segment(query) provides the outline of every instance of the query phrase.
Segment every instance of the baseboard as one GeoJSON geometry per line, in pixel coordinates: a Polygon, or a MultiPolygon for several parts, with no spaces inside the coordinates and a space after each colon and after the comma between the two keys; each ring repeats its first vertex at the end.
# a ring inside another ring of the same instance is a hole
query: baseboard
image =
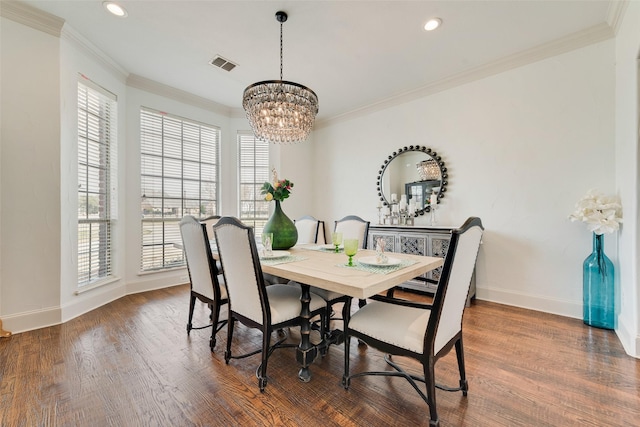
{"type": "Polygon", "coordinates": [[[19,313],[2,317],[3,329],[15,334],[61,324],[98,308],[126,295],[144,292],[188,283],[189,279],[185,269],[176,273],[160,279],[155,275],[142,276],[141,280],[124,284],[106,285],[78,295],[70,302],[61,306],[19,313]]]}
{"type": "Polygon", "coordinates": [[[71,302],[62,306],[62,323],[66,322],[86,313],[96,309],[126,295],[126,286],[120,282],[116,282],[105,286],[93,289],[85,293],[77,295],[71,302]]]}
{"type": "Polygon", "coordinates": [[[60,307],[51,307],[45,309],[29,311],[5,316],[2,317],[3,329],[9,331],[13,334],[24,332],[60,324],[62,316],[60,307]]]}
{"type": "Polygon", "coordinates": [[[632,332],[633,328],[629,328],[628,326],[619,315],[617,324],[616,333],[624,348],[626,353],[633,357],[640,359],[640,336],[634,336],[632,332]]]}
{"type": "Polygon", "coordinates": [[[482,288],[476,287],[476,298],[478,299],[539,311],[578,319],[582,318],[582,301],[578,303],[571,301],[546,298],[534,295],[519,293],[492,288],[482,288]]]}

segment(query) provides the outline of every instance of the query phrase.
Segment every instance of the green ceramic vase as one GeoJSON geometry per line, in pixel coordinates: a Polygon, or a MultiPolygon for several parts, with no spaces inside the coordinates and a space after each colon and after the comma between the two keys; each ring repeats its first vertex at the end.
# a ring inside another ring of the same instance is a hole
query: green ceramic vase
{"type": "Polygon", "coordinates": [[[285,213],[282,210],[280,201],[276,200],[276,204],[274,212],[265,225],[263,231],[265,233],[273,233],[273,239],[272,248],[275,250],[285,250],[290,248],[296,244],[298,236],[297,229],[293,221],[287,217],[285,213]]]}

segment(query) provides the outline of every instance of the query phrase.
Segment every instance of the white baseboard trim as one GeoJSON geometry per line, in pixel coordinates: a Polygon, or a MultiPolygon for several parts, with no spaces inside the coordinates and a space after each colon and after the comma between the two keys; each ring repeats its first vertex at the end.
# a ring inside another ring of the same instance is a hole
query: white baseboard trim
{"type": "Polygon", "coordinates": [[[635,358],[640,358],[640,336],[634,336],[632,332],[630,332],[634,329],[628,327],[628,326],[619,315],[617,325],[616,332],[627,354],[635,358]]]}
{"type": "Polygon", "coordinates": [[[62,323],[66,322],[91,311],[96,309],[126,295],[126,287],[122,282],[118,282],[93,289],[85,293],[77,295],[73,301],[62,306],[62,323]]]}
{"type": "Polygon", "coordinates": [[[492,288],[476,288],[476,298],[478,299],[539,311],[578,319],[582,318],[582,302],[578,302],[563,300],[551,299],[529,294],[519,293],[492,288]]]}
{"type": "Polygon", "coordinates": [[[11,332],[15,334],[51,326],[57,325],[61,323],[61,311],[60,307],[50,307],[50,308],[28,311],[2,317],[3,329],[11,332]]]}
{"type": "Polygon", "coordinates": [[[126,295],[138,293],[180,285],[187,283],[189,279],[185,271],[161,279],[151,276],[140,276],[144,279],[126,284],[120,283],[106,285],[75,296],[72,302],[56,307],[19,313],[2,317],[3,328],[15,334],[61,324],[103,306],[126,295]]]}

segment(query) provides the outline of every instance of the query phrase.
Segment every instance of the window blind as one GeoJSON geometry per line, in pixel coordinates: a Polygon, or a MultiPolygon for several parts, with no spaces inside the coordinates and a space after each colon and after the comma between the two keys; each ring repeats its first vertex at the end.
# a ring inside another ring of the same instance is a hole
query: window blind
{"type": "Polygon", "coordinates": [[[116,128],[117,104],[115,96],[82,76],[78,84],[78,233],[77,239],[78,273],[78,286],[82,287],[112,277],[112,232],[116,215],[116,195],[116,128]]]}
{"type": "Polygon", "coordinates": [[[215,127],[150,109],[144,107],[141,111],[140,127],[141,163],[141,199],[142,239],[141,270],[146,271],[181,266],[185,264],[178,221],[185,215],[192,215],[199,219],[218,213],[219,154],[220,130],[215,127]]]}
{"type": "Polygon", "coordinates": [[[271,181],[271,174],[269,166],[269,143],[258,139],[251,133],[242,133],[238,134],[239,166],[239,204],[240,220],[246,224],[253,226],[256,237],[260,236],[263,228],[269,217],[269,202],[265,201],[260,191],[263,184],[271,181]]]}

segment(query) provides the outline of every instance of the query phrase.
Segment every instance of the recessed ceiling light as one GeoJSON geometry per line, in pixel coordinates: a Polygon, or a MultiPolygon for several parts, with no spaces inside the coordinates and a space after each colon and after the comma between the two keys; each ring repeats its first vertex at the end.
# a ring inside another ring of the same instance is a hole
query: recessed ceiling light
{"type": "Polygon", "coordinates": [[[428,20],[424,26],[425,31],[431,31],[436,29],[441,25],[442,21],[440,18],[433,18],[429,20],[428,20]]]}
{"type": "Polygon", "coordinates": [[[108,1],[106,1],[102,3],[106,10],[107,10],[114,15],[120,17],[126,17],[128,14],[126,10],[121,6],[114,2],[108,1]]]}

